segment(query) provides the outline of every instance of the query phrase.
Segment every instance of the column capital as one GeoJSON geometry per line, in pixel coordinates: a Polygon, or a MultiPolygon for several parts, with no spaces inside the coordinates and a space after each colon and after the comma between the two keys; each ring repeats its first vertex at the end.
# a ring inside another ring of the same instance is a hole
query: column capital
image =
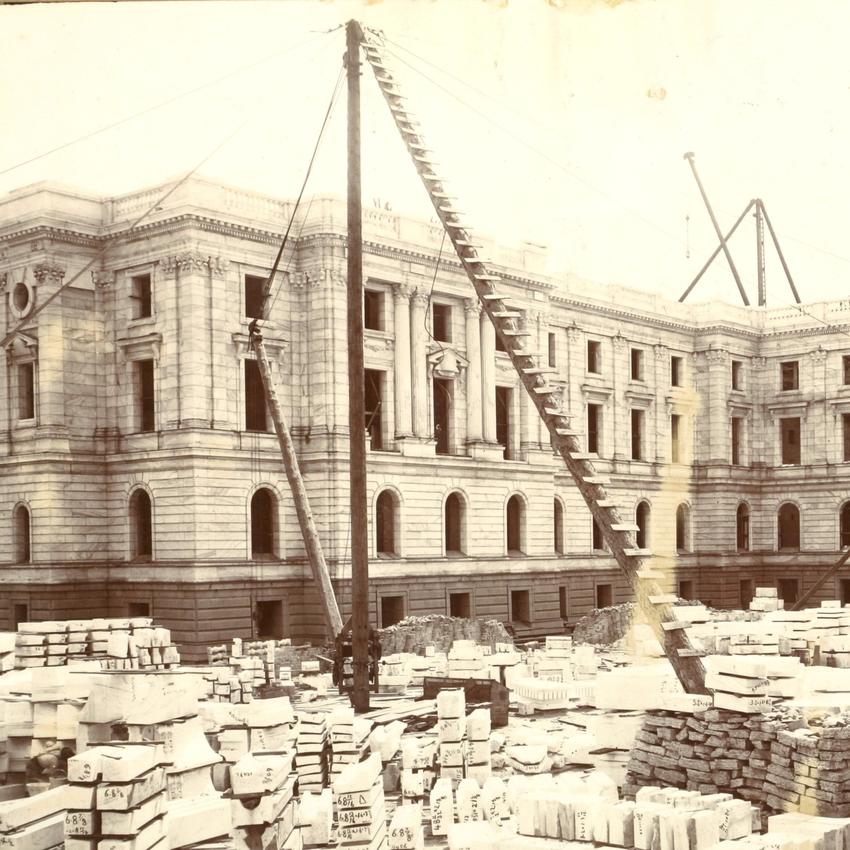
{"type": "Polygon", "coordinates": [[[706,350],[706,358],[709,363],[725,363],[728,359],[728,351],[723,349],[711,348],[706,350]]]}
{"type": "Polygon", "coordinates": [[[655,360],[660,361],[665,360],[670,350],[664,345],[659,343],[654,345],[655,360]]]}
{"type": "Polygon", "coordinates": [[[482,309],[481,305],[478,299],[470,298],[464,298],[464,311],[467,316],[480,316],[482,309]]]}
{"type": "Polygon", "coordinates": [[[91,275],[92,283],[98,290],[102,290],[112,285],[115,281],[115,272],[110,270],[92,270],[91,275]]]}
{"type": "Polygon", "coordinates": [[[827,356],[827,352],[821,344],[814,350],[809,352],[808,354],[811,359],[814,363],[820,363],[824,361],[827,356]]]}
{"type": "Polygon", "coordinates": [[[416,288],[411,295],[411,299],[414,306],[425,308],[430,300],[431,296],[429,291],[425,291],[424,289],[416,288]]]}
{"type": "Polygon", "coordinates": [[[36,280],[39,284],[43,284],[48,281],[60,284],[65,275],[65,269],[55,263],[47,262],[43,262],[36,265],[33,270],[33,274],[36,280]]]}
{"type": "Polygon", "coordinates": [[[409,301],[416,288],[408,284],[397,284],[392,287],[392,296],[395,302],[408,300],[409,301]]]}
{"type": "Polygon", "coordinates": [[[575,342],[579,340],[581,336],[581,330],[575,322],[574,320],[571,325],[567,327],[566,331],[567,331],[568,340],[571,342],[575,342]]]}

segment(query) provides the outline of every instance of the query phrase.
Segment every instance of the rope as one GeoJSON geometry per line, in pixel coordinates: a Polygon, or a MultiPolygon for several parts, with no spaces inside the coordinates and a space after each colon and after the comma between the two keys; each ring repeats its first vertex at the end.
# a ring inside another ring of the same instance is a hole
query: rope
{"type": "Polygon", "coordinates": [[[264,318],[267,317],[266,308],[266,303],[269,297],[273,281],[289,238],[294,219],[299,207],[317,155],[325,130],[336,100],[341,81],[343,77],[343,68],[339,72],[309,163],[299,194],[297,198],[279,249],[269,275],[264,285],[262,307],[260,311],[264,318]]]}

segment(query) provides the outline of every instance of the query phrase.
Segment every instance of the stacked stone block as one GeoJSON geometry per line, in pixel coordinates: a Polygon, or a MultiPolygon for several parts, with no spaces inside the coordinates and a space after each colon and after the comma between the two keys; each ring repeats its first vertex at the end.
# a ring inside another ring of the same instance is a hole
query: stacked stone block
{"type": "Polygon", "coordinates": [[[774,811],[799,811],[807,814],[837,817],[850,817],[850,725],[845,715],[832,718],[822,726],[807,727],[797,714],[787,709],[764,715],[750,715],[716,708],[689,716],[659,711],[649,712],[637,737],[629,764],[624,793],[634,795],[643,786],[661,784],[708,794],[730,793],[774,811]]]}
{"type": "Polygon", "coordinates": [[[298,722],[295,763],[298,780],[299,793],[308,792],[319,793],[328,783],[330,746],[326,713],[322,712],[300,712],[298,722]]]}
{"type": "Polygon", "coordinates": [[[333,783],[334,800],[338,822],[337,841],[343,847],[360,848],[364,850],[378,850],[386,845],[386,815],[380,757],[374,753],[365,761],[347,766],[333,783]]]}
{"type": "Polygon", "coordinates": [[[464,777],[466,729],[465,692],[461,689],[449,689],[438,692],[436,701],[437,707],[438,759],[440,770],[440,777],[458,781],[464,777]]]}

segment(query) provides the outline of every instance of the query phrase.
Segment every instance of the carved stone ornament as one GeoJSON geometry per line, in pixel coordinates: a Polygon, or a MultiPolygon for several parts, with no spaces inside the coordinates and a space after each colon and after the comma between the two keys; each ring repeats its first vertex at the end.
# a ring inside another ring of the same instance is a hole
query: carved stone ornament
{"type": "Polygon", "coordinates": [[[814,363],[820,363],[824,362],[827,356],[827,352],[820,344],[818,348],[810,352],[809,351],[809,356],[814,363]]]}
{"type": "Polygon", "coordinates": [[[428,359],[433,377],[451,379],[459,376],[467,367],[468,361],[455,351],[452,347],[431,343],[429,348],[428,359]]]}
{"type": "Polygon", "coordinates": [[[8,280],[9,276],[7,272],[2,272],[0,275],[0,294],[4,293],[8,284],[8,280]]]}
{"type": "Polygon", "coordinates": [[[751,360],[751,365],[754,370],[760,370],[766,368],[767,364],[767,358],[762,356],[754,356],[751,360]]]}
{"type": "Polygon", "coordinates": [[[178,270],[182,272],[202,271],[211,271],[218,274],[224,273],[229,262],[219,256],[215,257],[205,255],[198,251],[189,250],[162,258],[158,262],[159,267],[164,273],[169,275],[178,270]]]}
{"type": "Polygon", "coordinates": [[[668,357],[669,351],[667,347],[661,344],[654,344],[655,359],[658,361],[664,361],[668,357]]]}
{"type": "Polygon", "coordinates": [[[616,351],[621,352],[624,350],[627,344],[627,341],[619,332],[612,340],[616,351]]]}
{"type": "Polygon", "coordinates": [[[91,276],[93,285],[98,289],[102,290],[112,285],[115,280],[115,275],[114,271],[104,270],[91,270],[91,276]]]}
{"type": "Polygon", "coordinates": [[[576,342],[580,340],[581,334],[581,330],[574,322],[566,328],[569,342],[576,342]]]}
{"type": "Polygon", "coordinates": [[[714,363],[723,363],[727,361],[729,356],[728,351],[717,348],[711,348],[705,351],[707,362],[714,363]]]}
{"type": "Polygon", "coordinates": [[[61,283],[65,273],[65,269],[53,263],[47,262],[43,262],[36,265],[33,270],[33,274],[36,280],[39,284],[43,284],[48,281],[52,283],[61,283]]]}

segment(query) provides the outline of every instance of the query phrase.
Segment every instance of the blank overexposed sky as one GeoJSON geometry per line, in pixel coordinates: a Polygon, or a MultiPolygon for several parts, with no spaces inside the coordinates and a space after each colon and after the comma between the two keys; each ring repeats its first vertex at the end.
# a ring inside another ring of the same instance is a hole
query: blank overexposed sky
{"type": "MultiPolygon", "coordinates": [[[[224,2],[76,3],[0,7],[0,193],[40,180],[54,180],[113,195],[166,180],[193,167],[228,136],[238,131],[200,170],[210,177],[276,195],[295,197],[341,65],[344,31],[325,32],[353,17],[386,32],[401,80],[471,224],[508,242],[527,240],[549,246],[552,270],[678,296],[715,245],[713,231],[682,153],[692,150],[724,230],[752,197],[763,197],[804,300],[850,297],[850,247],[846,233],[850,174],[845,164],[850,144],[850,3],[824,0],[813,6],[792,0],[506,0],[436,0],[224,2]],[[146,109],[144,114],[24,166],[13,167],[38,154],[146,109]]],[[[364,198],[389,202],[395,210],[430,218],[431,209],[374,84],[367,74],[363,81],[364,198]]],[[[307,192],[345,193],[345,92],[336,107],[307,192]]],[[[732,244],[743,278],[755,300],[755,226],[748,220],[732,244]]],[[[738,297],[726,264],[719,262],[693,295],[734,300],[738,297]]],[[[778,265],[769,252],[769,299],[774,305],[791,300],[778,265]]]]}

